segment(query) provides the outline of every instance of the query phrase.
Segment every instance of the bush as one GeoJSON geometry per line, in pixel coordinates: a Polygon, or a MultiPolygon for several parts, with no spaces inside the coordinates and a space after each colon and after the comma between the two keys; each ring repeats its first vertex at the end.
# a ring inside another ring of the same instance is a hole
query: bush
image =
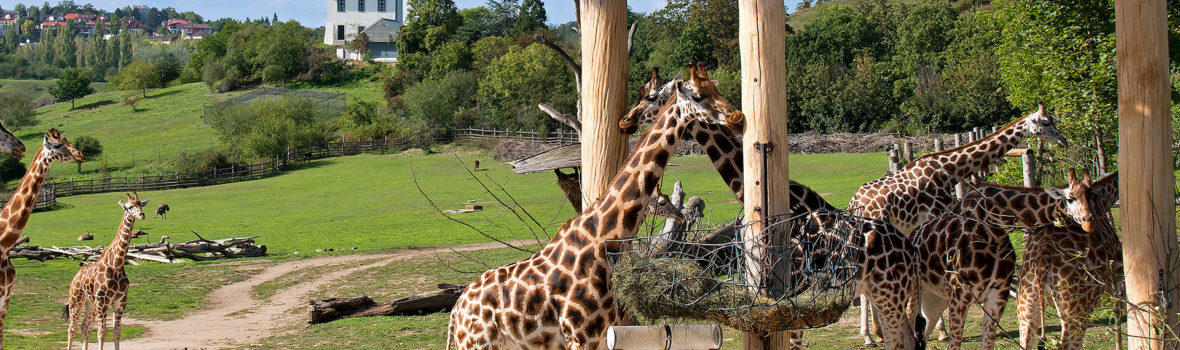
{"type": "Polygon", "coordinates": [[[440,79],[428,79],[412,86],[405,91],[405,102],[409,111],[415,116],[433,125],[443,129],[449,129],[453,127],[453,118],[456,112],[462,108],[471,106],[478,86],[474,74],[467,71],[458,71],[449,73],[440,79]]]}
{"type": "Polygon", "coordinates": [[[16,130],[35,125],[33,101],[31,96],[26,92],[18,90],[12,91],[0,91],[0,121],[5,126],[11,130],[16,130]]]}
{"type": "Polygon", "coordinates": [[[181,153],[178,157],[176,167],[177,171],[184,172],[205,172],[220,168],[226,168],[232,166],[242,166],[246,164],[240,160],[238,154],[232,150],[213,150],[201,153],[181,153]]]}
{"type": "MultiPolygon", "coordinates": [[[[89,159],[95,159],[103,153],[103,145],[96,138],[86,135],[76,137],[72,143],[75,148],[76,149],[89,159]]],[[[81,173],[82,162],[75,162],[79,173],[81,173]]]]}
{"type": "Polygon", "coordinates": [[[348,105],[346,113],[350,121],[356,126],[370,125],[381,113],[379,104],[377,102],[355,99],[348,105]]]}
{"type": "Polygon", "coordinates": [[[21,160],[11,155],[5,153],[0,155],[0,183],[5,183],[22,178],[26,171],[26,167],[21,160]]]}
{"type": "Polygon", "coordinates": [[[251,103],[221,107],[213,110],[209,117],[209,124],[221,141],[240,147],[246,156],[258,158],[268,158],[283,154],[288,147],[319,141],[324,137],[322,129],[313,125],[318,112],[313,102],[307,99],[296,97],[284,97],[277,99],[267,99],[251,103]]]}

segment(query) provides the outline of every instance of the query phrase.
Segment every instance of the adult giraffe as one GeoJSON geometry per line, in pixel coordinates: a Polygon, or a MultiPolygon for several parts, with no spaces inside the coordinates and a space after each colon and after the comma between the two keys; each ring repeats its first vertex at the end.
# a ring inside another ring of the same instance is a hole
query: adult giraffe
{"type": "Polygon", "coordinates": [[[76,161],[80,162],[85,161],[85,156],[71,145],[66,138],[55,129],[49,129],[42,142],[42,146],[10,199],[0,212],[0,347],[3,347],[3,330],[15,276],[15,270],[9,259],[8,252],[16,244],[30,216],[38,195],[51,164],[56,161],[67,162],[76,161]]]}
{"type": "Polygon", "coordinates": [[[612,294],[607,254],[622,249],[616,239],[634,236],[676,144],[690,120],[708,123],[723,123],[737,128],[743,116],[721,97],[702,67],[690,67],[691,77],[688,81],[673,81],[675,94],[663,107],[660,116],[631,153],[606,193],[580,214],[563,225],[552,241],[530,258],[485,272],[462,293],[451,314],[448,331],[448,343],[453,340],[459,349],[508,347],[537,348],[597,349],[601,347],[607,327],[618,323],[624,317],[612,294]]]}

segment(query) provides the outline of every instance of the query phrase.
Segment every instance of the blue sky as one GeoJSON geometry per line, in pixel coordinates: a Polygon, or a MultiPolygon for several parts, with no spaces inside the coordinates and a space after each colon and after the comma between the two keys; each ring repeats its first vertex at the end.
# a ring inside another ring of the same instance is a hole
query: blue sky
{"type": "MultiPolygon", "coordinates": [[[[194,11],[209,20],[224,17],[242,19],[246,17],[257,18],[277,13],[281,20],[295,19],[307,27],[323,26],[328,0],[184,0],[137,0],[133,1],[123,0],[73,0],[79,4],[84,4],[88,2],[101,9],[112,11],[117,8],[135,4],[142,4],[161,8],[173,7],[180,11],[194,11]]],[[[570,21],[574,19],[573,0],[544,0],[550,24],[558,24],[570,21]]],[[[634,11],[647,13],[662,8],[665,4],[666,0],[633,0],[628,2],[634,11]]],[[[455,0],[459,8],[468,8],[484,5],[485,0],[455,0]]],[[[22,1],[0,0],[0,6],[10,9],[22,1]]],[[[22,0],[26,5],[43,3],[47,0],[22,0]]],[[[785,0],[789,10],[799,0],[785,0]]],[[[50,4],[56,4],[59,0],[52,0],[50,4]]]]}

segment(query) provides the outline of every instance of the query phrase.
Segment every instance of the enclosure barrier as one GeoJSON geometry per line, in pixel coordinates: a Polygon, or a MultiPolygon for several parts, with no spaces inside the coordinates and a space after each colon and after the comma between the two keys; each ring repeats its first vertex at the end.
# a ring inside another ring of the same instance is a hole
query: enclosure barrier
{"type": "Polygon", "coordinates": [[[719,349],[722,344],[722,331],[718,325],[663,325],[661,326],[613,326],[608,328],[606,336],[607,349],[613,350],[661,349],[680,350],[704,350],[719,349]]]}
{"type": "Polygon", "coordinates": [[[686,319],[709,320],[745,332],[763,334],[785,330],[823,327],[834,322],[847,310],[856,294],[856,285],[864,255],[864,219],[839,211],[818,211],[794,217],[774,216],[764,235],[791,235],[787,244],[766,246],[764,256],[777,260],[753,265],[744,263],[752,254],[739,234],[722,243],[707,243],[712,232],[700,231],[680,232],[617,240],[622,247],[621,252],[611,254],[613,290],[619,303],[641,323],[653,324],[663,319],[686,319]],[[786,279],[786,281],[748,281],[746,276],[763,276],[767,279],[786,279]],[[789,273],[767,273],[769,269],[784,267],[789,273]],[[787,286],[779,290],[775,286],[787,286]]]}

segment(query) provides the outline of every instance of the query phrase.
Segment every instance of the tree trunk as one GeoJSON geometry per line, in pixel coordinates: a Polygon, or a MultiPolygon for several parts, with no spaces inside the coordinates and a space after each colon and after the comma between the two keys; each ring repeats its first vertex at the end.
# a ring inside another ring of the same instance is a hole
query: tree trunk
{"type": "Polygon", "coordinates": [[[1128,344],[1130,349],[1177,349],[1177,309],[1180,292],[1175,288],[1180,277],[1176,266],[1177,240],[1175,228],[1174,195],[1175,178],[1172,169],[1165,164],[1173,164],[1171,149],[1169,62],[1167,32],[1167,10],[1164,0],[1115,0],[1116,44],[1118,80],[1119,134],[1120,201],[1123,236],[1123,254],[1128,304],[1128,344]]]}
{"type": "MultiPolygon", "coordinates": [[[[739,0],[739,45],[741,56],[742,105],[748,121],[742,143],[744,158],[744,220],[749,226],[741,233],[747,259],[746,264],[750,276],[746,281],[752,284],[784,290],[790,266],[786,264],[762,265],[775,260],[769,260],[773,252],[753,242],[763,242],[761,236],[769,223],[767,219],[772,215],[788,213],[790,199],[788,165],[788,134],[786,108],[781,104],[788,99],[785,92],[785,14],[784,2],[775,0],[739,0]]],[[[744,349],[786,348],[789,342],[786,331],[768,334],[744,333],[744,349]]],[[[772,236],[770,245],[782,247],[788,231],[772,236]]]]}
{"type": "Polygon", "coordinates": [[[587,208],[599,198],[608,188],[611,180],[621,167],[627,148],[626,139],[618,127],[618,121],[626,110],[627,84],[627,1],[595,0],[584,0],[580,2],[580,19],[582,78],[581,150],[582,158],[581,177],[583,208],[587,208]]]}

